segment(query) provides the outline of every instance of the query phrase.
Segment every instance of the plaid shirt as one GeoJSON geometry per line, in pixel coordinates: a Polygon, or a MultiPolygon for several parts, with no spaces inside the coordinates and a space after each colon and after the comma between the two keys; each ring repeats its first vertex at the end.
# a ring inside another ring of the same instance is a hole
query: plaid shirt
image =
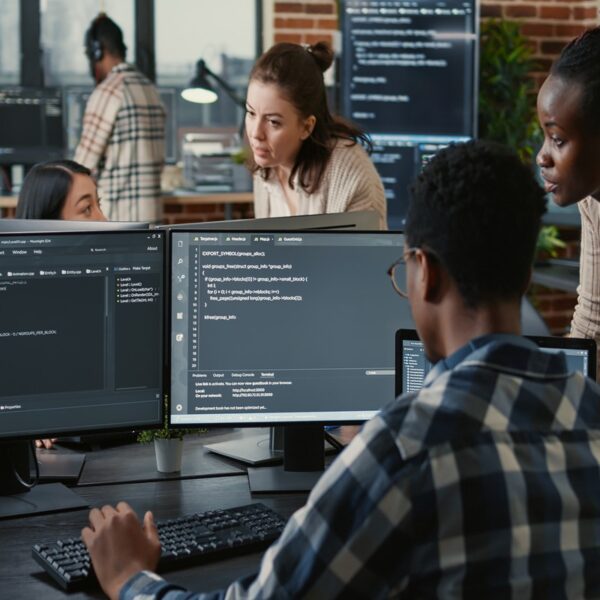
{"type": "Polygon", "coordinates": [[[164,160],[165,122],[165,111],[157,91],[153,84],[132,66],[126,63],[121,63],[113,68],[107,77],[95,89],[89,99],[84,116],[81,140],[76,150],[74,159],[92,170],[97,179],[103,203],[102,207],[109,220],[157,220],[160,197],[160,176],[164,160]]]}
{"type": "Polygon", "coordinates": [[[343,597],[386,598],[600,598],[600,387],[578,373],[569,373],[564,356],[539,351],[532,342],[515,336],[495,335],[478,338],[432,369],[419,393],[402,396],[374,417],[326,472],[308,498],[307,505],[293,515],[278,542],[265,553],[258,576],[235,582],[224,592],[192,595],[147,572],[137,573],[123,588],[121,598],[180,600],[184,598],[326,598],[343,597]]]}

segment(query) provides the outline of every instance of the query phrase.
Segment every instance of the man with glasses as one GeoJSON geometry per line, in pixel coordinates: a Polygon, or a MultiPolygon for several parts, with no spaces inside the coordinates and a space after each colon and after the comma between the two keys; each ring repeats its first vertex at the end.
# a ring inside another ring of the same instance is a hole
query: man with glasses
{"type": "MultiPolygon", "coordinates": [[[[406,226],[407,246],[401,259],[406,265],[406,278],[398,281],[395,264],[389,269],[397,291],[408,299],[429,359],[436,363],[420,391],[397,398],[372,419],[321,478],[305,506],[292,517],[279,541],[265,553],[259,574],[234,583],[225,591],[194,596],[202,598],[332,597],[481,598],[563,598],[600,597],[600,466],[600,387],[579,373],[569,372],[564,355],[541,352],[534,343],[519,336],[521,297],[528,285],[536,240],[545,206],[544,196],[531,173],[512,152],[496,144],[477,141],[444,149],[431,160],[414,185],[406,226]]],[[[90,526],[82,532],[103,589],[113,598],[170,598],[193,597],[149,572],[157,565],[159,546],[151,512],[146,514],[143,528],[127,504],[90,512],[90,526]]]]}

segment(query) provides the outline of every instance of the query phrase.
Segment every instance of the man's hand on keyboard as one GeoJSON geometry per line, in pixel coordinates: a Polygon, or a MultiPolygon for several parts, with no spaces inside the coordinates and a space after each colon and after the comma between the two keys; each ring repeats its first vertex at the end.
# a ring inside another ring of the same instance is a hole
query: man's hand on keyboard
{"type": "Polygon", "coordinates": [[[160,555],[160,543],[152,512],[146,512],[142,525],[131,507],[126,502],[120,502],[116,508],[107,505],[99,509],[95,508],[91,510],[89,515],[90,525],[82,530],[82,539],[88,549],[96,575],[105,593],[112,599],[117,599],[121,588],[131,576],[142,570],[155,571],[160,555]]]}

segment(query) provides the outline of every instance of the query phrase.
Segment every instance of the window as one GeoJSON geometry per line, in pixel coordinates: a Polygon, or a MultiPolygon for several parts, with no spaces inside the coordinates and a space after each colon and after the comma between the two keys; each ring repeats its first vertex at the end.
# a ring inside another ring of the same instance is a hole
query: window
{"type": "Polygon", "coordinates": [[[0,84],[19,84],[20,78],[20,13],[19,0],[3,0],[0,15],[0,84]]]}
{"type": "MultiPolygon", "coordinates": [[[[42,0],[40,4],[41,16],[41,44],[43,52],[43,62],[46,85],[52,86],[73,85],[88,85],[93,84],[90,73],[89,64],[84,53],[84,35],[92,20],[98,13],[100,3],[96,0],[42,0]]],[[[126,59],[130,62],[134,62],[134,0],[105,0],[101,3],[106,13],[121,27],[128,50],[126,59]]],[[[16,5],[18,0],[12,0],[16,5]]]]}
{"type": "Polygon", "coordinates": [[[196,61],[202,57],[212,71],[226,78],[229,84],[245,86],[247,82],[247,76],[256,56],[256,4],[250,0],[221,0],[217,2],[210,0],[155,0],[155,27],[157,80],[160,85],[183,86],[192,78],[196,61]]]}
{"type": "Polygon", "coordinates": [[[245,98],[248,76],[256,57],[256,32],[257,10],[256,2],[247,0],[155,0],[155,37],[157,81],[160,86],[174,88],[177,92],[177,125],[179,130],[203,127],[238,127],[243,117],[243,111],[232,102],[215,82],[215,90],[219,95],[219,100],[211,105],[192,104],[179,98],[179,92],[193,77],[197,60],[202,58],[210,69],[222,78],[235,89],[238,96],[245,98]]]}

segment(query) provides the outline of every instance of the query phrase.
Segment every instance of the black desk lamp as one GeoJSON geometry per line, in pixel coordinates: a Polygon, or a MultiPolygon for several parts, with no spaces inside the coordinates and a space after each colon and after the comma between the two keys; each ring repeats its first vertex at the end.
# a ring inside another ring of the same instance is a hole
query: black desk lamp
{"type": "Polygon", "coordinates": [[[245,109],[245,101],[239,97],[231,86],[207,67],[205,62],[201,59],[196,64],[196,72],[194,77],[190,82],[188,87],[181,92],[182,97],[188,101],[196,103],[213,103],[218,99],[218,95],[208,80],[209,77],[215,80],[235,104],[245,109]]]}

